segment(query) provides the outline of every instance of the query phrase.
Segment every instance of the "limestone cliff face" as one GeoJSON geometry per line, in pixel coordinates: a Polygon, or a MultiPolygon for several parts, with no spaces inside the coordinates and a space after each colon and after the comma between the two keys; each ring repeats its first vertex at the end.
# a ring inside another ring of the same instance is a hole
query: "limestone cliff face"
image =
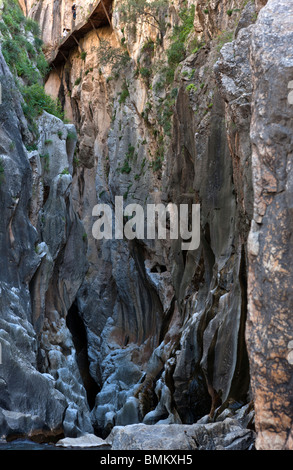
{"type": "MultiPolygon", "coordinates": [[[[112,4],[112,25],[88,32],[61,65],[52,68],[45,85],[47,92],[60,101],[72,126],[45,113],[38,121],[40,133],[37,149],[27,154],[23,149],[21,178],[29,174],[21,213],[25,220],[27,247],[31,256],[29,264],[22,250],[20,258],[26,270],[17,268],[19,261],[11,264],[20,275],[20,285],[25,278],[23,301],[30,297],[30,306],[21,308],[27,338],[19,346],[35,344],[28,369],[44,387],[50,385],[49,403],[41,403],[36,413],[43,421],[35,425],[33,416],[23,433],[44,427],[70,435],[94,431],[105,437],[115,425],[213,422],[237,415],[244,419],[245,427],[254,428],[253,409],[254,404],[258,448],[292,448],[290,387],[292,368],[287,359],[287,345],[292,338],[290,268],[291,207],[290,144],[291,111],[286,100],[291,65],[289,59],[283,69],[283,57],[290,57],[290,27],[282,24],[290,10],[280,2],[210,1],[174,2],[166,8],[163,34],[142,20],[137,22],[135,31],[124,20],[117,1],[112,4]],[[92,209],[99,202],[115,207],[115,196],[123,196],[124,206],[135,201],[145,208],[150,203],[201,204],[201,240],[198,250],[183,252],[180,240],[94,240],[92,233],[93,222],[92,209]],[[189,32],[174,37],[174,26],[183,23],[189,32]],[[44,415],[52,406],[54,422],[47,423],[44,415]],[[279,91],[274,76],[280,76],[282,84],[279,91]],[[177,52],[183,43],[185,53],[178,58],[177,52]],[[273,61],[272,52],[277,50],[280,61],[273,61]],[[273,407],[272,389],[279,396],[273,407]]],[[[22,6],[27,15],[39,20],[47,50],[52,50],[60,41],[63,27],[73,28],[69,23],[71,3],[63,1],[24,2],[22,6]]],[[[11,408],[6,404],[2,406],[4,434],[13,433],[31,406],[20,404],[17,426],[7,425],[11,408]]],[[[5,217],[11,244],[15,237],[9,213],[5,217]]],[[[2,377],[8,402],[13,393],[8,378],[2,377]]],[[[18,116],[15,122],[26,122],[19,109],[18,116]]],[[[23,137],[17,124],[19,141],[23,137]]]]}
{"type": "Polygon", "coordinates": [[[83,20],[88,14],[95,2],[92,0],[86,0],[77,5],[76,15],[76,19],[73,19],[72,8],[73,2],[65,0],[58,0],[57,2],[53,2],[50,0],[41,1],[27,0],[20,0],[19,3],[25,15],[33,18],[39,23],[41,30],[42,38],[46,46],[46,50],[51,50],[58,45],[62,36],[64,28],[68,30],[72,30],[74,26],[83,20]]]}
{"type": "MultiPolygon", "coordinates": [[[[78,153],[79,164],[76,170],[76,205],[88,232],[89,246],[88,257],[90,268],[77,296],[78,309],[87,327],[90,369],[101,388],[92,415],[96,429],[110,429],[114,425],[143,421],[150,424],[158,421],[191,423],[209,412],[213,418],[216,407],[237,401],[236,407],[249,402],[248,389],[249,383],[247,354],[244,339],[246,311],[246,242],[252,210],[250,149],[248,135],[244,133],[240,147],[245,154],[241,162],[242,169],[234,168],[225,128],[225,104],[219,93],[213,72],[221,42],[229,40],[227,33],[217,34],[235,22],[226,13],[226,4],[211,7],[211,17],[194,16],[199,41],[215,35],[214,43],[209,41],[196,53],[189,55],[179,68],[172,86],[162,89],[158,85],[164,73],[155,64],[166,60],[166,52],[173,40],[167,31],[162,47],[158,44],[150,54],[145,45],[150,39],[156,42],[156,31],[146,26],[133,37],[121,21],[118,5],[113,9],[113,28],[98,29],[100,39],[108,42],[109,47],[117,49],[121,40],[129,47],[130,60],[117,77],[112,67],[100,63],[98,54],[100,43],[94,30],[80,41],[80,48],[87,54],[83,61],[78,48],[74,49],[64,67],[52,72],[46,84],[46,89],[58,97],[61,89],[66,111],[76,122],[79,136],[78,153]],[[179,243],[157,241],[140,243],[124,241],[96,242],[91,235],[93,207],[98,201],[114,205],[114,196],[124,196],[125,204],[136,201],[146,208],[146,203],[201,203],[201,247],[195,252],[182,253],[179,243]],[[141,62],[154,69],[148,80],[135,72],[141,62]],[[156,171],[154,163],[162,153],[162,163],[156,171]],[[245,174],[247,185],[243,185],[241,170],[245,174]],[[165,113],[167,123],[162,122],[161,113],[165,113]],[[126,99],[120,99],[127,87],[126,99]],[[240,194],[238,204],[235,183],[240,194]]],[[[169,12],[170,21],[178,21],[179,4],[169,12]]],[[[247,117],[246,131],[250,128],[247,117]]]]}
{"type": "MultiPolygon", "coordinates": [[[[159,70],[146,81],[141,75],[134,75],[140,61],[154,68],[159,61],[166,61],[166,51],[172,41],[170,33],[165,36],[163,46],[157,46],[150,54],[144,46],[149,39],[156,41],[156,30],[145,27],[133,37],[120,20],[118,5],[113,11],[114,31],[110,28],[99,29],[99,39],[108,41],[109,47],[118,48],[122,38],[129,47],[130,59],[117,78],[109,65],[100,65],[98,54],[99,42],[94,30],[80,41],[80,47],[87,54],[84,61],[78,49],[73,50],[64,68],[52,72],[45,88],[56,96],[62,91],[66,110],[76,123],[79,135],[78,152],[79,165],[76,169],[76,206],[87,230],[89,242],[88,259],[91,266],[77,296],[78,309],[87,327],[90,370],[101,388],[92,415],[96,429],[110,429],[114,425],[143,421],[150,424],[158,421],[191,423],[210,412],[213,418],[216,407],[237,401],[239,407],[248,402],[248,362],[244,339],[244,329],[246,313],[246,241],[252,202],[238,209],[233,178],[233,168],[225,126],[225,105],[218,91],[213,72],[222,37],[191,55],[182,63],[171,87],[162,90],[158,85],[164,73],[159,70]],[[91,236],[92,221],[91,210],[98,201],[113,205],[116,195],[124,196],[125,204],[135,201],[146,207],[146,203],[201,203],[202,215],[201,247],[196,252],[182,253],[179,243],[161,242],[112,241],[97,243],[91,236]],[[162,122],[160,113],[165,114],[166,123],[162,122]],[[126,99],[120,99],[127,87],[126,99]],[[155,163],[162,158],[157,170],[155,163]]],[[[211,10],[218,20],[212,34],[227,27],[230,20],[222,5],[211,10]]],[[[201,18],[201,32],[198,41],[204,37],[206,21],[201,18]]],[[[244,171],[250,185],[250,161],[246,154],[248,168],[244,171]]],[[[170,15],[175,22],[179,4],[170,15]]],[[[195,15],[196,25],[200,19],[195,15]]]]}
{"type": "Polygon", "coordinates": [[[74,125],[65,125],[57,118],[44,112],[39,122],[39,138],[35,150],[28,152],[23,142],[30,133],[20,104],[22,99],[14,84],[13,78],[1,54],[1,79],[2,89],[1,120],[1,202],[2,206],[1,231],[1,366],[1,436],[42,435],[52,436],[62,434],[66,426],[69,433],[74,429],[92,430],[85,392],[75,359],[75,349],[66,322],[66,314],[82,281],[86,268],[85,260],[86,244],[82,238],[84,230],[73,208],[71,195],[73,147],[68,138],[74,129],[74,125]],[[71,255],[72,247],[78,245],[79,249],[73,260],[71,255]]]}
{"type": "Polygon", "coordinates": [[[261,13],[252,37],[251,60],[254,93],[251,132],[252,149],[254,198],[253,222],[249,242],[249,276],[248,280],[249,308],[247,339],[251,355],[252,385],[257,409],[258,449],[292,449],[292,362],[289,357],[293,331],[292,306],[292,118],[293,109],[288,99],[288,85],[292,78],[292,28],[293,6],[292,2],[274,2],[270,1],[261,13]],[[271,52],[274,48],[274,58],[272,67],[271,52]]]}

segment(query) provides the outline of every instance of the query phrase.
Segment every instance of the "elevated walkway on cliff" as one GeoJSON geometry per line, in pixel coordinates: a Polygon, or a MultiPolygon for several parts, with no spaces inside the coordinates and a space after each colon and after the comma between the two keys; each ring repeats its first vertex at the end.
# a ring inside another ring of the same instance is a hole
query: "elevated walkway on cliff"
{"type": "Polygon", "coordinates": [[[79,46],[80,48],[79,40],[87,34],[90,30],[95,30],[98,36],[98,28],[108,25],[111,25],[112,5],[112,0],[98,0],[91,12],[85,19],[77,24],[62,40],[48,59],[49,65],[57,67],[66,61],[69,56],[70,52],[74,47],[79,46]]]}

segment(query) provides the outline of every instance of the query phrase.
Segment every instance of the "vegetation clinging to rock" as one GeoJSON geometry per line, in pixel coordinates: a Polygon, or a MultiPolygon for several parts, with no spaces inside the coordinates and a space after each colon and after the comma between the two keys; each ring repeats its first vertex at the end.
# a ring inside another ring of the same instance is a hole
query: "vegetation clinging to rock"
{"type": "Polygon", "coordinates": [[[65,118],[58,100],[54,100],[44,92],[43,81],[49,70],[49,67],[42,50],[42,41],[40,38],[40,31],[38,23],[30,18],[26,18],[23,14],[17,0],[4,0],[4,8],[2,17],[3,21],[0,25],[0,40],[2,44],[2,52],[6,62],[15,78],[16,84],[23,97],[22,107],[29,124],[30,129],[35,135],[36,131],[35,119],[44,110],[56,116],[61,119],[65,118]]]}

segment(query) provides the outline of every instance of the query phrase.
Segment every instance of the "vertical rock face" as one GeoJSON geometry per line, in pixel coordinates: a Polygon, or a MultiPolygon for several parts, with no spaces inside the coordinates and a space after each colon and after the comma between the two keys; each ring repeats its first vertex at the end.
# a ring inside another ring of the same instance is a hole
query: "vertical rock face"
{"type": "Polygon", "coordinates": [[[19,3],[25,15],[32,17],[39,23],[41,30],[42,38],[46,45],[46,49],[50,50],[54,47],[56,47],[62,37],[64,28],[69,31],[73,29],[75,25],[82,21],[88,14],[94,3],[94,0],[85,0],[81,3],[76,2],[76,20],[73,19],[72,10],[73,1],[59,0],[53,2],[49,0],[20,0],[19,3]]]}
{"type": "Polygon", "coordinates": [[[288,85],[292,78],[293,65],[292,58],[292,40],[293,2],[269,1],[266,7],[260,13],[257,24],[253,31],[251,46],[251,60],[253,91],[253,106],[251,130],[254,200],[253,222],[248,245],[249,259],[249,276],[248,281],[249,313],[246,336],[249,348],[253,390],[256,409],[256,423],[258,434],[257,445],[259,449],[273,449],[292,448],[292,421],[293,417],[292,398],[292,363],[288,356],[293,333],[292,304],[292,126],[293,107],[288,102],[288,85]]]}
{"type": "Polygon", "coordinates": [[[292,37],[292,5],[271,1],[260,13],[256,25],[239,32],[237,40],[223,48],[221,52],[222,58],[217,67],[217,74],[221,91],[228,104],[228,113],[240,129],[238,136],[238,149],[233,145],[232,155],[240,155],[239,173],[248,197],[243,196],[242,205],[252,220],[247,249],[249,266],[248,287],[248,319],[246,327],[246,337],[249,355],[251,383],[255,406],[257,438],[256,445],[258,449],[273,449],[292,448],[292,365],[290,361],[290,342],[292,338],[292,276],[291,261],[292,229],[290,200],[291,196],[290,152],[291,142],[292,110],[288,100],[288,85],[292,77],[291,45],[292,37]],[[245,166],[251,154],[253,192],[247,184],[245,166]],[[241,140],[248,132],[250,132],[250,145],[242,145],[241,140]],[[253,193],[253,213],[251,211],[251,197],[253,193]],[[242,90],[242,97],[234,93],[242,90]],[[239,85],[236,89],[235,77],[239,85]],[[248,101],[252,104],[251,113],[248,101]]]}
{"type": "Polygon", "coordinates": [[[0,192],[2,212],[1,223],[1,260],[2,264],[0,285],[1,293],[1,353],[0,378],[1,401],[0,422],[1,436],[38,436],[42,439],[62,434],[75,435],[79,433],[92,430],[85,392],[75,358],[75,350],[70,332],[66,326],[66,316],[86,271],[86,243],[83,239],[84,229],[73,208],[71,199],[72,163],[76,132],[73,125],[64,125],[61,120],[44,112],[39,121],[39,137],[35,150],[28,152],[24,144],[30,133],[21,106],[22,99],[1,53],[0,62],[2,93],[1,118],[1,185],[0,192]]]}
{"type": "Polygon", "coordinates": [[[1,116],[1,166],[4,171],[1,176],[1,206],[2,210],[1,225],[1,324],[1,377],[0,381],[1,399],[0,423],[1,435],[33,433],[46,426],[48,431],[60,432],[65,405],[65,400],[55,389],[49,378],[37,372],[36,358],[37,354],[37,344],[36,335],[31,320],[29,282],[41,261],[34,249],[38,239],[37,231],[29,221],[27,210],[31,193],[32,181],[29,162],[23,146],[21,130],[25,133],[25,121],[19,101],[20,97],[13,85],[13,80],[1,53],[0,62],[2,93],[1,116]],[[47,418],[47,409],[52,411],[47,418]],[[44,396],[41,401],[38,396],[44,396]]]}
{"type": "MultiPolygon", "coordinates": [[[[130,41],[131,33],[121,22],[118,5],[113,11],[114,31],[109,28],[98,29],[100,39],[108,42],[108,48],[118,49],[120,40],[129,44],[130,58],[121,78],[110,65],[101,64],[98,53],[100,44],[94,31],[86,35],[79,44],[87,56],[82,60],[77,49],[72,51],[65,67],[53,72],[47,81],[46,90],[63,99],[67,112],[76,122],[79,136],[74,201],[88,234],[88,253],[89,269],[77,296],[76,306],[86,326],[91,374],[100,388],[92,414],[93,427],[100,433],[107,433],[113,426],[141,422],[193,423],[207,413],[213,420],[227,407],[230,413],[248,402],[249,377],[247,353],[244,338],[246,314],[246,281],[247,259],[246,244],[252,213],[250,142],[249,138],[251,89],[246,43],[242,50],[244,62],[239,68],[240,77],[234,76],[234,93],[238,100],[227,114],[229,134],[227,139],[224,101],[213,73],[214,65],[218,60],[221,41],[227,41],[225,34],[185,59],[171,87],[164,89],[158,85],[164,74],[160,69],[147,81],[134,72],[139,63],[166,61],[166,54],[159,46],[147,56],[146,41],[155,37],[152,28],[143,30],[130,41]],[[92,209],[98,201],[114,207],[116,196],[123,196],[125,205],[134,201],[146,208],[146,203],[201,203],[201,242],[198,250],[185,253],[181,249],[181,241],[120,240],[94,241],[91,232],[94,220],[91,216],[92,209]],[[168,102],[173,118],[168,116],[168,102]],[[166,123],[159,116],[164,111],[166,123]]],[[[212,6],[211,15],[217,18],[217,28],[210,19],[209,27],[213,34],[220,28],[227,27],[230,21],[222,6],[212,6]]],[[[242,26],[250,24],[255,11],[250,3],[246,13],[242,26]]],[[[164,44],[166,51],[173,39],[167,34],[164,44]]],[[[248,42],[248,32],[241,40],[248,42]]],[[[206,20],[201,18],[204,32],[206,20]]],[[[228,66],[232,75],[233,63],[228,66]]],[[[201,19],[195,14],[194,22],[201,19]]]]}
{"type": "MultiPolygon", "coordinates": [[[[12,84],[11,106],[7,106],[8,92],[0,109],[0,193],[3,209],[0,250],[2,263],[0,337],[3,355],[0,373],[0,434],[4,436],[43,434],[74,436],[93,431],[105,437],[115,425],[185,423],[220,421],[237,413],[249,428],[253,427],[250,411],[255,403],[257,448],[292,448],[292,366],[290,356],[292,296],[291,292],[292,176],[290,157],[292,108],[286,99],[292,71],[292,6],[276,0],[249,2],[229,0],[210,2],[175,2],[166,8],[166,32],[159,38],[156,29],[141,20],[134,29],[123,21],[118,2],[113,4],[112,26],[87,33],[62,65],[49,71],[45,89],[55,98],[59,98],[73,126],[45,112],[38,119],[39,136],[34,151],[27,151],[23,144],[29,131],[19,103],[20,97],[12,84]],[[201,204],[200,246],[194,251],[182,251],[181,240],[138,239],[94,240],[92,208],[99,202],[110,205],[114,217],[116,196],[123,198],[123,206],[134,202],[141,205],[146,216],[147,203],[201,204]],[[169,76],[175,45],[171,26],[183,24],[190,32],[184,39],[184,53],[169,76]],[[101,55],[105,43],[110,54],[106,62],[101,55]],[[12,382],[10,371],[12,366],[16,372],[12,382]]],[[[56,47],[69,20],[71,3],[45,1],[36,3],[22,2],[23,11],[40,22],[46,49],[56,47]]],[[[4,82],[13,79],[1,55],[0,70],[4,82]]]]}

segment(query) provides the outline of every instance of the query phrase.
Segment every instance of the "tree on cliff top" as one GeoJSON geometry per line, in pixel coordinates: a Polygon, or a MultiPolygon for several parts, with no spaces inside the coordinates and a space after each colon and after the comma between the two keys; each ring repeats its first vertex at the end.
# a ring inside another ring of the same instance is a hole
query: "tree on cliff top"
{"type": "Polygon", "coordinates": [[[119,12],[121,16],[122,21],[126,23],[135,26],[139,22],[146,23],[153,27],[157,29],[160,35],[160,40],[162,41],[166,31],[166,25],[165,18],[169,5],[168,0],[155,0],[151,1],[143,0],[122,0],[122,1],[119,7],[119,12]]]}

